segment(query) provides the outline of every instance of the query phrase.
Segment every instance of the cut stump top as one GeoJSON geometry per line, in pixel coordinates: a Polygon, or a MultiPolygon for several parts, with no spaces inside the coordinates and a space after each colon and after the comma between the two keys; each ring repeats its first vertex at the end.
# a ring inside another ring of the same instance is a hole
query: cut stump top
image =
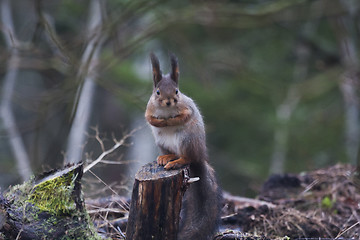
{"type": "Polygon", "coordinates": [[[178,174],[186,169],[186,167],[180,168],[181,169],[169,170],[165,170],[163,166],[158,165],[156,161],[144,165],[136,174],[135,177],[138,181],[150,181],[155,179],[159,179],[172,177],[178,174]]]}

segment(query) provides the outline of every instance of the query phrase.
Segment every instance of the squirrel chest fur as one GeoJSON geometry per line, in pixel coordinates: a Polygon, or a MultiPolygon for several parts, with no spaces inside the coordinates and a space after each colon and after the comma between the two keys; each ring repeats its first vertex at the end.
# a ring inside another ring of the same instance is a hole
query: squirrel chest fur
{"type": "Polygon", "coordinates": [[[158,146],[162,146],[163,148],[167,149],[177,155],[180,155],[180,143],[181,143],[183,139],[181,134],[178,134],[182,127],[168,127],[160,128],[152,127],[153,134],[155,138],[155,141],[158,146]]]}
{"type": "MultiPolygon", "coordinates": [[[[155,139],[156,144],[160,147],[167,150],[172,153],[178,156],[182,156],[186,155],[185,148],[186,148],[186,144],[190,144],[191,139],[188,139],[191,133],[198,133],[205,136],[205,132],[203,123],[202,118],[194,102],[184,94],[181,94],[181,101],[186,102],[189,110],[189,120],[179,124],[180,125],[172,126],[158,127],[150,125],[155,139]],[[187,136],[184,132],[190,132],[187,136]],[[200,121],[196,120],[200,118],[200,121]]],[[[176,108],[172,110],[169,109],[169,112],[159,110],[159,114],[155,114],[155,116],[166,119],[174,118],[180,115],[181,109],[176,108]]],[[[150,106],[153,101],[149,101],[150,106]]]]}
{"type": "Polygon", "coordinates": [[[162,155],[158,156],[157,161],[158,165],[163,165],[166,170],[177,168],[186,165],[190,165],[190,176],[201,178],[198,182],[192,183],[184,195],[181,213],[182,218],[180,224],[180,229],[178,235],[178,239],[183,240],[187,239],[206,240],[211,239],[217,228],[220,216],[221,192],[215,177],[214,171],[208,162],[208,156],[206,147],[205,130],[203,120],[199,110],[193,100],[180,92],[178,86],[179,71],[177,58],[173,55],[171,57],[171,70],[170,74],[164,75],[161,73],[159,61],[155,55],[151,53],[151,58],[153,73],[154,89],[146,108],[145,117],[151,127],[156,143],[160,150],[162,155]]]}

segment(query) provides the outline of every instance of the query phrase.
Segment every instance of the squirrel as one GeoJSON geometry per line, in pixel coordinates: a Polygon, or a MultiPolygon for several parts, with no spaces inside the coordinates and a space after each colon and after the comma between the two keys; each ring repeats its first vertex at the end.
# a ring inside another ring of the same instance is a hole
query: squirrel
{"type": "Polygon", "coordinates": [[[180,92],[178,87],[179,71],[178,61],[176,56],[171,54],[170,58],[171,62],[171,72],[166,75],[162,75],[158,58],[151,52],[150,57],[152,65],[153,79],[154,84],[153,91],[146,108],[145,117],[151,128],[155,139],[156,144],[160,149],[162,155],[157,157],[157,164],[164,166],[165,170],[175,169],[188,164],[190,168],[190,177],[200,177],[199,181],[191,183],[183,198],[178,236],[178,240],[207,240],[212,238],[219,225],[222,195],[221,191],[216,179],[214,170],[209,164],[206,143],[204,122],[198,108],[192,99],[180,92]]]}

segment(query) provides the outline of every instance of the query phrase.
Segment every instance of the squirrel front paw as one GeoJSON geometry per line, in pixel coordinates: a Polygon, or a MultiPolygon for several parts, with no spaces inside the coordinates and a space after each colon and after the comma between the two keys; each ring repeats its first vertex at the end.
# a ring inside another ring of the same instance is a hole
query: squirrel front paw
{"type": "Polygon", "coordinates": [[[161,155],[157,157],[157,163],[162,166],[166,165],[168,163],[172,160],[174,160],[178,158],[175,154],[168,154],[166,155],[161,155]]]}

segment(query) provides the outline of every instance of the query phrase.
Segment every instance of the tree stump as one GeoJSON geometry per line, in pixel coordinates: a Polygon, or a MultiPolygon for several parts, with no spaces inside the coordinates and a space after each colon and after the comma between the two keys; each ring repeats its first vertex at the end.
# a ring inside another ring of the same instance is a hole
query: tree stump
{"type": "Polygon", "coordinates": [[[90,219],[83,205],[83,201],[81,193],[81,186],[80,182],[83,172],[81,163],[76,165],[68,166],[61,170],[48,172],[21,184],[11,188],[9,192],[0,195],[0,238],[11,239],[33,240],[52,239],[81,239],[85,240],[89,239],[93,240],[97,239],[101,239],[93,227],[90,219]]]}
{"type": "Polygon", "coordinates": [[[150,239],[163,240],[176,240],[178,231],[182,198],[185,191],[189,177],[189,170],[185,167],[180,169],[167,171],[163,167],[158,165],[155,161],[143,166],[135,176],[135,181],[133,189],[126,235],[126,240],[146,240],[150,239]]]}

